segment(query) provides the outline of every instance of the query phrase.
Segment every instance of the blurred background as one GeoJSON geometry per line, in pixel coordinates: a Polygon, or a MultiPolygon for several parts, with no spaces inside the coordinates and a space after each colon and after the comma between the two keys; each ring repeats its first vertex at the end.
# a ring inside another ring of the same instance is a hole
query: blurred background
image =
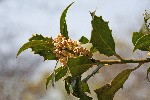
{"type": "MultiPolygon", "coordinates": [[[[63,79],[56,83],[56,87],[54,88],[49,84],[48,90],[46,90],[45,85],[46,77],[53,71],[56,61],[44,61],[43,57],[36,55],[29,49],[24,52],[18,57],[16,59],[16,54],[18,50],[23,44],[27,42],[30,37],[34,34],[41,34],[48,37],[55,37],[59,32],[59,19],[62,12],[73,0],[0,0],[0,100],[78,100],[78,99],[68,95],[67,94],[64,88],[64,84],[63,79]]],[[[143,23],[143,15],[145,10],[150,13],[150,0],[123,0],[125,1],[117,0],[89,0],[91,1],[83,0],[76,0],[76,2],[72,5],[68,11],[67,16],[67,20],[69,35],[71,39],[78,40],[81,36],[85,36],[90,39],[91,27],[91,17],[89,11],[94,11],[96,8],[96,14],[103,17],[104,20],[109,21],[109,25],[112,30],[113,34],[116,44],[116,52],[124,58],[132,59],[135,58],[143,58],[148,57],[146,52],[135,51],[134,53],[132,52],[133,48],[132,41],[132,32],[139,31],[141,26],[143,23]]],[[[119,90],[115,95],[114,100],[150,100],[150,83],[146,79],[146,71],[149,66],[148,64],[144,64],[143,66],[132,73],[129,78],[124,84],[124,88],[119,90]]],[[[115,65],[106,67],[101,69],[98,74],[97,74],[88,81],[94,100],[96,100],[96,94],[92,91],[110,82],[118,73],[127,68],[133,68],[138,64],[123,64],[121,65],[115,65]]],[[[96,52],[93,57],[96,59],[107,59],[104,55],[100,55],[96,52]]],[[[84,74],[84,77],[92,72],[93,68],[84,74]]],[[[108,59],[117,59],[114,56],[108,59]]]]}

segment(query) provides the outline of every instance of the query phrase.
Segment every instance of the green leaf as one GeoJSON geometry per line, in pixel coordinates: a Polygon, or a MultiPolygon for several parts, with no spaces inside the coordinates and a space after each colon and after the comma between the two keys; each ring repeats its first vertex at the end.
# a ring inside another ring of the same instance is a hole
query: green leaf
{"type": "Polygon", "coordinates": [[[49,41],[51,39],[47,37],[44,37],[40,34],[36,34],[32,36],[29,40],[29,41],[40,40],[45,41],[49,41]]]}
{"type": "Polygon", "coordinates": [[[111,83],[112,84],[107,84],[100,88],[95,90],[96,94],[97,94],[98,100],[113,100],[113,98],[116,92],[121,88],[123,88],[123,85],[128,78],[131,73],[134,69],[127,69],[123,71],[116,76],[111,83]]]}
{"type": "Polygon", "coordinates": [[[82,42],[80,43],[85,44],[89,42],[89,41],[86,37],[82,36],[79,40],[79,42],[82,42]]]}
{"type": "Polygon", "coordinates": [[[85,92],[89,92],[90,94],[90,91],[87,83],[86,83],[82,81],[80,81],[82,80],[77,78],[76,81],[76,83],[73,88],[74,88],[74,90],[73,95],[79,98],[81,99],[79,100],[92,100],[92,98],[88,96],[87,95],[85,92]]]}
{"type": "Polygon", "coordinates": [[[88,85],[86,82],[80,81],[79,84],[80,91],[81,90],[85,92],[91,93],[88,85]]]}
{"type": "Polygon", "coordinates": [[[67,29],[66,18],[65,20],[67,11],[69,8],[74,2],[70,4],[63,12],[60,18],[60,33],[68,39],[69,38],[67,29]]]}
{"type": "Polygon", "coordinates": [[[31,48],[39,45],[48,44],[48,43],[44,41],[40,41],[39,40],[35,41],[31,41],[24,44],[19,50],[17,54],[17,56],[23,51],[29,48],[31,48]]]}
{"type": "Polygon", "coordinates": [[[136,43],[133,51],[137,50],[138,49],[146,51],[149,51],[150,41],[150,34],[147,34],[138,39],[138,41],[136,43]]]}
{"type": "Polygon", "coordinates": [[[34,51],[34,54],[39,54],[39,55],[44,57],[44,60],[56,60],[57,59],[55,54],[54,54],[52,50],[49,50],[51,49],[46,46],[42,45],[39,46],[35,46],[37,47],[32,48],[32,51],[34,51]]]}
{"type": "Polygon", "coordinates": [[[55,81],[57,81],[62,78],[66,75],[67,71],[68,70],[66,66],[61,66],[63,67],[59,67],[55,72],[55,81]]]}
{"type": "Polygon", "coordinates": [[[70,87],[71,83],[71,78],[72,80],[71,76],[67,76],[69,77],[65,78],[65,88],[67,92],[67,94],[71,95],[69,94],[74,92],[73,91],[70,87]]]}
{"type": "Polygon", "coordinates": [[[93,13],[95,12],[91,13],[92,18],[93,18],[91,22],[93,30],[92,29],[91,38],[90,42],[94,45],[92,46],[97,49],[100,53],[105,55],[108,56],[112,56],[116,54],[115,49],[115,44],[114,40],[112,36],[112,29],[111,31],[108,25],[108,22],[105,22],[102,18],[102,16],[99,17],[94,14],[93,13]]]}
{"type": "MultiPolygon", "coordinates": [[[[133,32],[132,38],[132,42],[134,46],[135,46],[137,42],[137,41],[144,35],[139,32],[133,32]]],[[[143,51],[147,51],[147,48],[138,48],[138,49],[143,51]]]]}
{"type": "Polygon", "coordinates": [[[150,34],[150,30],[146,22],[144,22],[140,30],[140,31],[143,35],[148,34],[150,34]]]}
{"type": "Polygon", "coordinates": [[[132,37],[132,42],[134,46],[135,46],[139,38],[141,38],[143,35],[139,32],[133,32],[132,37]]]}
{"type": "MultiPolygon", "coordinates": [[[[55,82],[62,78],[66,75],[67,71],[67,67],[66,66],[63,66],[59,67],[59,68],[55,70],[54,74],[55,80],[55,82]]],[[[51,73],[46,79],[46,90],[47,88],[48,85],[50,80],[52,80],[53,73],[51,73]]]]}
{"type": "Polygon", "coordinates": [[[54,53],[53,52],[53,47],[54,47],[52,43],[52,38],[44,37],[41,35],[35,34],[37,35],[34,35],[31,39],[30,37],[29,42],[25,43],[19,50],[17,54],[17,56],[23,51],[29,48],[31,48],[34,53],[35,54],[39,54],[39,55],[44,57],[44,60],[56,60],[57,59],[54,53]]]}
{"type": "Polygon", "coordinates": [[[81,99],[79,100],[92,100],[92,98],[88,96],[87,95],[85,92],[89,92],[90,94],[90,91],[87,83],[82,81],[81,82],[81,77],[80,76],[76,77],[74,77],[68,76],[65,80],[65,88],[68,94],[72,93],[73,95],[79,98],[81,99]]]}
{"type": "Polygon", "coordinates": [[[150,19],[150,13],[149,15],[146,11],[144,15],[146,15],[144,17],[144,21],[142,26],[140,30],[140,31],[143,35],[148,34],[150,34],[150,28],[148,26],[150,25],[146,25],[150,23],[146,22],[150,19]]]}
{"type": "Polygon", "coordinates": [[[150,83],[150,80],[148,76],[150,72],[150,66],[147,70],[147,77],[146,77],[150,83]]]}
{"type": "Polygon", "coordinates": [[[99,51],[97,49],[92,46],[90,49],[91,52],[93,53],[99,51]]]}
{"type": "Polygon", "coordinates": [[[145,14],[144,18],[144,22],[147,23],[147,22],[150,18],[150,14],[149,13],[148,14],[146,10],[145,12],[144,16],[145,14]]]}
{"type": "Polygon", "coordinates": [[[73,77],[79,76],[83,74],[85,72],[90,68],[93,66],[93,62],[87,57],[83,56],[81,56],[77,58],[69,58],[67,64],[67,65],[69,68],[70,72],[73,77]]]}
{"type": "Polygon", "coordinates": [[[135,46],[133,51],[136,51],[134,50],[138,49],[142,51],[149,51],[149,44],[148,40],[149,38],[150,30],[147,24],[147,22],[150,17],[150,16],[146,11],[143,24],[139,32],[134,32],[132,37],[132,41],[134,45],[135,46]]]}

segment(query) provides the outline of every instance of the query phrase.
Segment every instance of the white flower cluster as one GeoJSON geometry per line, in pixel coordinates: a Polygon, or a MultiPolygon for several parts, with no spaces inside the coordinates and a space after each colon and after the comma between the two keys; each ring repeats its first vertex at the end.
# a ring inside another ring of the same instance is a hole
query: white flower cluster
{"type": "Polygon", "coordinates": [[[81,43],[80,42],[69,39],[65,39],[67,38],[65,37],[61,34],[58,34],[56,38],[54,38],[52,43],[54,44],[53,53],[57,55],[56,56],[63,65],[66,65],[67,61],[67,58],[72,58],[80,56],[80,55],[87,56],[90,58],[92,57],[92,53],[88,50],[85,48],[81,47],[81,43]]]}

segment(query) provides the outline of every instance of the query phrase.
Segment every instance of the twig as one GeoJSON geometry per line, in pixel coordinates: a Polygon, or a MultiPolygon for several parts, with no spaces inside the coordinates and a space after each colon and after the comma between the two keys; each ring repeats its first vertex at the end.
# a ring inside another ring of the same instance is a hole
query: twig
{"type": "MultiPolygon", "coordinates": [[[[82,80],[84,82],[86,82],[99,71],[100,68],[104,66],[104,64],[101,64],[97,66],[97,67],[92,73],[82,80]]],[[[139,65],[132,70],[134,70],[138,69],[143,63],[139,63],[139,65]]]]}
{"type": "Polygon", "coordinates": [[[120,64],[133,63],[146,63],[150,62],[150,58],[146,58],[148,59],[131,59],[117,60],[96,60],[92,59],[93,65],[106,64],[110,65],[113,64],[120,64]]]}
{"type": "Polygon", "coordinates": [[[83,82],[87,82],[90,78],[98,72],[100,68],[104,66],[105,65],[101,64],[97,66],[97,67],[92,73],[82,80],[83,82]]]}
{"type": "Polygon", "coordinates": [[[139,63],[139,65],[138,66],[134,68],[134,70],[138,69],[143,63],[139,63]]]}

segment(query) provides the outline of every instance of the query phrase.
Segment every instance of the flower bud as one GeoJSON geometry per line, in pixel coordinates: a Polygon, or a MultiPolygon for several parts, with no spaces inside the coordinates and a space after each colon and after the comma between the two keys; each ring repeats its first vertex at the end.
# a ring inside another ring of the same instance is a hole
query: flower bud
{"type": "Polygon", "coordinates": [[[53,51],[54,54],[56,54],[56,56],[60,62],[64,65],[67,63],[67,58],[72,58],[77,57],[81,55],[90,57],[90,58],[92,57],[92,53],[88,50],[85,48],[81,47],[81,43],[78,41],[77,41],[70,39],[67,40],[66,37],[65,38],[62,34],[58,34],[53,40],[52,42],[54,46],[53,51]]]}

